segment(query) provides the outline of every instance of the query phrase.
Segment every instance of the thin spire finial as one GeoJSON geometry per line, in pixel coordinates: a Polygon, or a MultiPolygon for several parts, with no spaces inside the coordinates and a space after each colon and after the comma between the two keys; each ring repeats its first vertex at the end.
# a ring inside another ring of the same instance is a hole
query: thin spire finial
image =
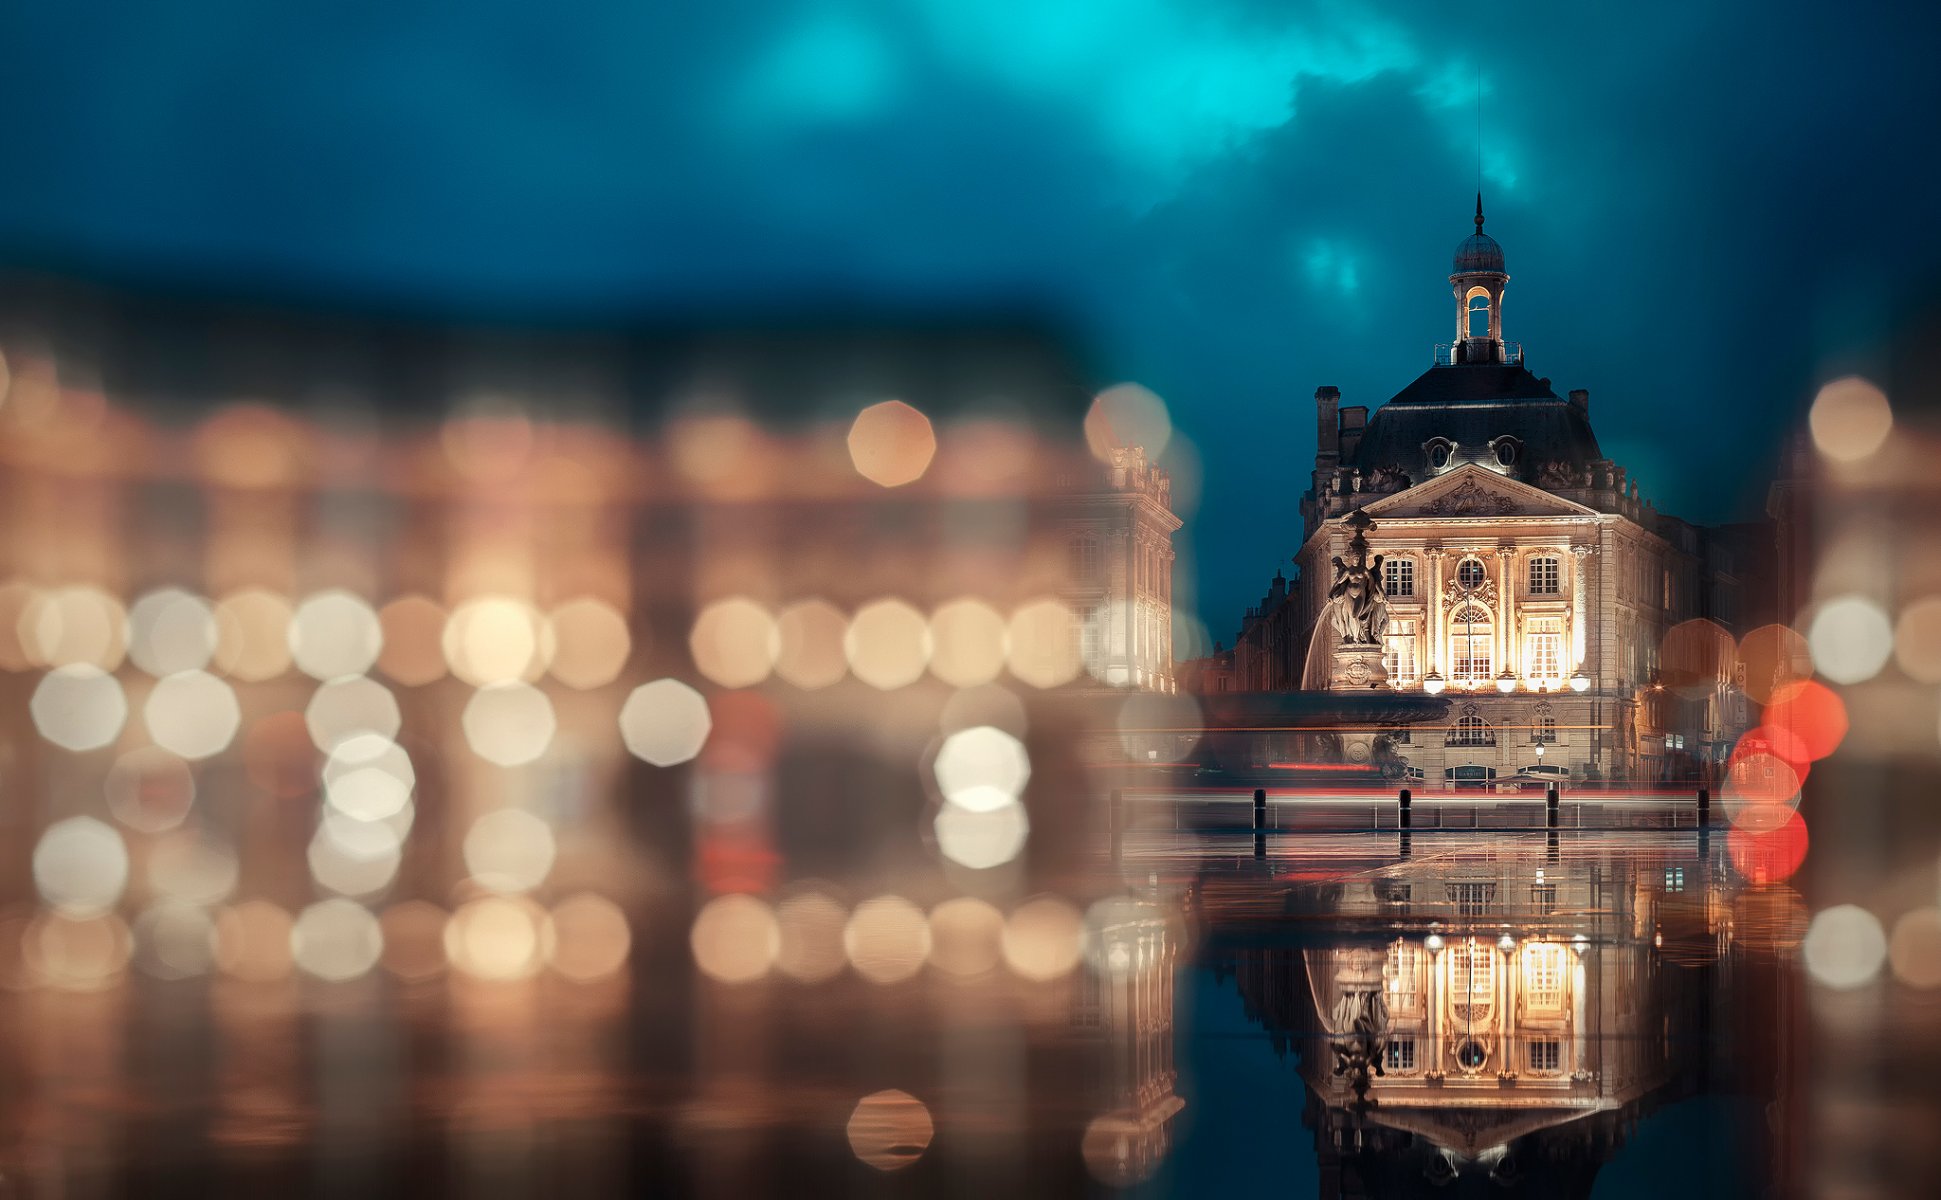
{"type": "Polygon", "coordinates": [[[1474,219],[1478,235],[1482,233],[1485,219],[1483,209],[1482,198],[1480,189],[1477,194],[1476,213],[1474,219]]]}

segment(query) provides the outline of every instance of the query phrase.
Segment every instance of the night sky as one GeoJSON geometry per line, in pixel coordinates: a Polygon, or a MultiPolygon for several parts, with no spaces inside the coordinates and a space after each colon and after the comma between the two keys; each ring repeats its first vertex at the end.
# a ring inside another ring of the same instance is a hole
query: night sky
{"type": "Polygon", "coordinates": [[[1379,404],[1422,370],[1452,322],[1446,276],[1477,190],[1477,77],[1483,94],[1482,190],[1510,270],[1506,330],[1558,391],[1587,386],[1601,442],[1664,507],[1701,521],[1756,515],[1779,436],[1825,377],[1876,367],[1884,345],[1928,306],[1941,274],[1941,83],[1935,17],[1910,4],[1369,4],[1158,0],[1007,5],[965,0],[537,4],[497,0],[442,6],[347,0],[323,6],[184,0],[166,6],[10,4],[0,16],[0,260],[103,280],[469,317],[605,321],[709,310],[1028,311],[1067,329],[1098,384],[1137,379],[1167,399],[1184,440],[1172,452],[1189,521],[1179,589],[1223,639],[1298,543],[1298,497],[1311,464],[1314,386],[1339,384],[1346,403],[1379,404]]]}

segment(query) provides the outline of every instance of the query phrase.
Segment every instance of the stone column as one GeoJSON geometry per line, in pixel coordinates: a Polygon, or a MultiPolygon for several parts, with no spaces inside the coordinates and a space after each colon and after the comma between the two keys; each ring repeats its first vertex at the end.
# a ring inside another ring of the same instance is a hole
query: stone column
{"type": "Polygon", "coordinates": [[[1439,542],[1429,542],[1424,553],[1428,591],[1425,600],[1425,635],[1427,640],[1422,670],[1425,675],[1432,669],[1447,679],[1450,671],[1444,670],[1442,626],[1443,616],[1442,594],[1443,588],[1442,575],[1443,553],[1439,542]]]}
{"type": "Polygon", "coordinates": [[[1499,674],[1506,669],[1514,672],[1517,668],[1514,662],[1516,645],[1515,628],[1515,604],[1511,566],[1514,554],[1514,547],[1500,545],[1496,552],[1499,560],[1499,613],[1495,673],[1499,674]]]}
{"type": "Polygon", "coordinates": [[[1571,673],[1584,670],[1588,644],[1586,592],[1587,558],[1593,551],[1591,546],[1579,544],[1570,546],[1573,563],[1572,582],[1572,612],[1571,673]]]}

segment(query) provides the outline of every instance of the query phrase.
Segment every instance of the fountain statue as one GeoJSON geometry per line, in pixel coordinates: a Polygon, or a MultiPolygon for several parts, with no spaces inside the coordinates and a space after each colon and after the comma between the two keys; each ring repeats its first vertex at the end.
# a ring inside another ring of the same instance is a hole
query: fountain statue
{"type": "Polygon", "coordinates": [[[1355,531],[1348,548],[1352,561],[1333,556],[1334,577],[1327,602],[1316,622],[1303,675],[1304,690],[1377,687],[1386,682],[1387,674],[1383,661],[1383,641],[1387,624],[1387,604],[1379,578],[1383,557],[1376,553],[1371,562],[1366,532],[1375,525],[1362,511],[1356,511],[1345,523],[1355,531]]]}

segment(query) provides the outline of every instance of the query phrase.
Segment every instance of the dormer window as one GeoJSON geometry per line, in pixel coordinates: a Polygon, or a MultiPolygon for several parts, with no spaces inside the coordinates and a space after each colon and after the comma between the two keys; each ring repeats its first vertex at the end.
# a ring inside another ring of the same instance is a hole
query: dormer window
{"type": "Polygon", "coordinates": [[[1432,470],[1439,471],[1446,469],[1452,461],[1455,444],[1447,439],[1438,438],[1432,440],[1425,445],[1429,464],[1432,470]]]}
{"type": "Polygon", "coordinates": [[[1490,443],[1493,454],[1498,465],[1504,468],[1508,468],[1514,465],[1520,457],[1521,448],[1520,443],[1515,437],[1506,435],[1495,439],[1490,443]]]}

